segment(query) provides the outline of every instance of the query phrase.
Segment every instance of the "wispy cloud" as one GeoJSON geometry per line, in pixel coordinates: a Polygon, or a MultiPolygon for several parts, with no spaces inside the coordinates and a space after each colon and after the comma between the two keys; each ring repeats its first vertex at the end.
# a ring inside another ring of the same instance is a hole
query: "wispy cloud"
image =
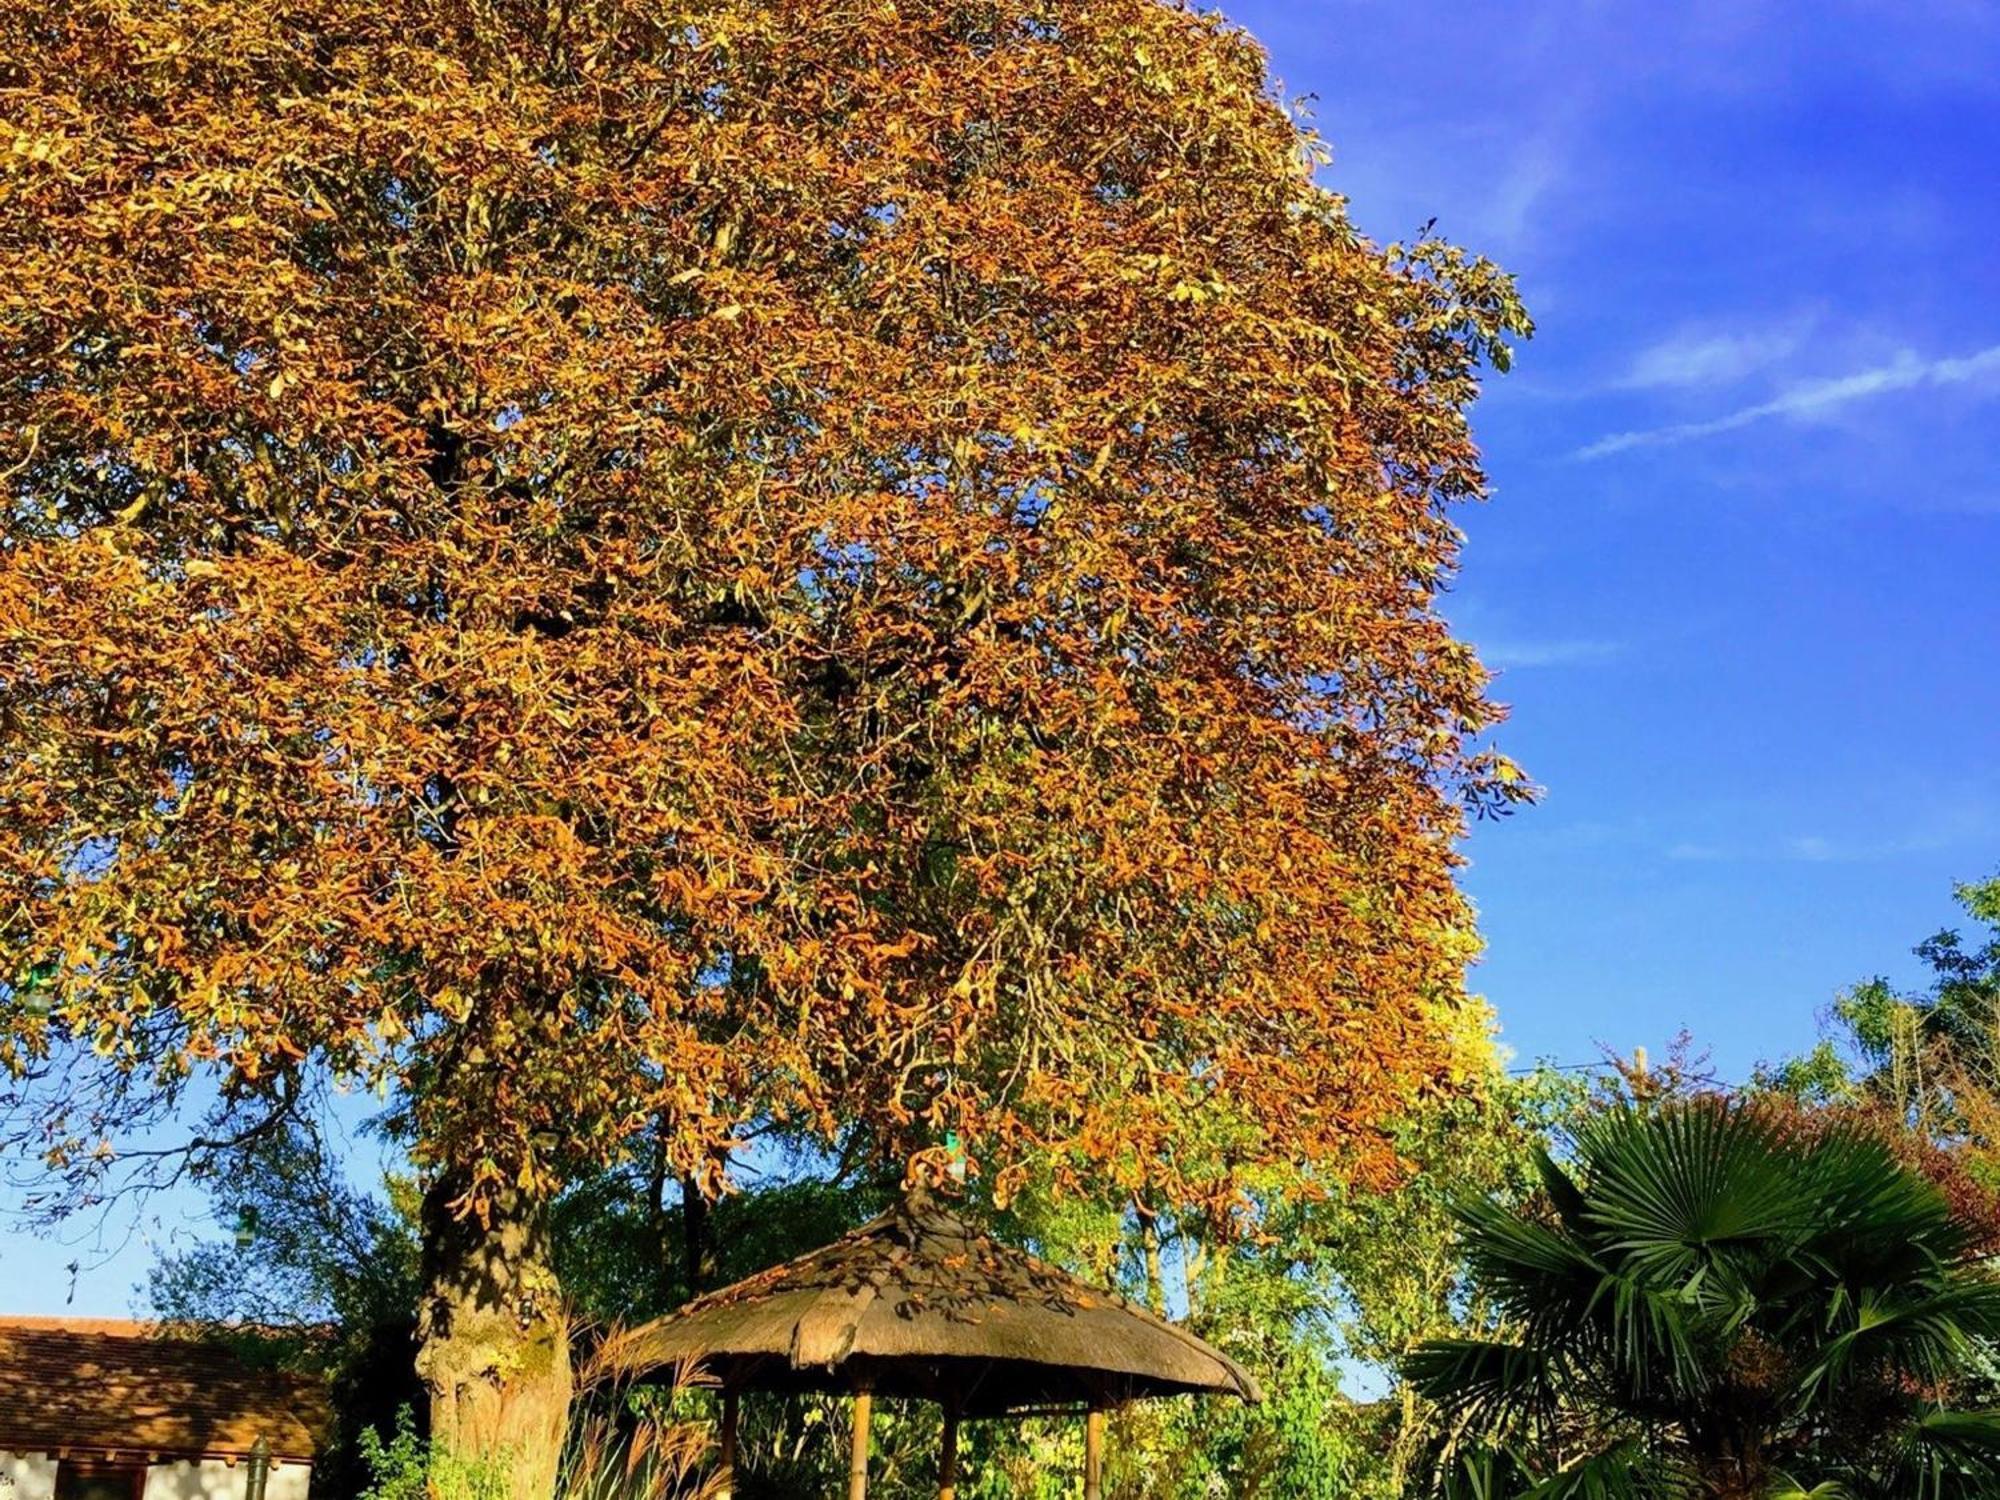
{"type": "Polygon", "coordinates": [[[1881,838],[1831,836],[1823,834],[1794,835],[1741,843],[1686,841],[1671,844],[1664,852],[1668,859],[1681,862],[1712,863],[1763,862],[1822,864],[1851,864],[1893,860],[1962,846],[1988,836],[1996,825],[1990,808],[1975,804],[1954,811],[1931,826],[1914,832],[1881,838]]]}
{"type": "Polygon", "coordinates": [[[1809,417],[1882,394],[1925,387],[1961,385],[2000,375],[2000,344],[1966,355],[1925,361],[1908,350],[1888,364],[1846,376],[1804,383],[1770,400],[1741,408],[1718,418],[1609,435],[1575,452],[1576,459],[1593,460],[1636,448],[1672,445],[1740,429],[1768,419],[1809,417]]]}
{"type": "Polygon", "coordinates": [[[1806,332],[1803,326],[1745,334],[1707,334],[1684,331],[1641,351],[1626,374],[1615,383],[1619,389],[1649,389],[1728,384],[1785,359],[1798,348],[1806,332]]]}
{"type": "Polygon", "coordinates": [[[1563,179],[1568,154],[1560,131],[1552,128],[1527,141],[1498,179],[1480,217],[1481,240],[1496,250],[1519,249],[1527,242],[1538,221],[1542,204],[1563,179]]]}
{"type": "Polygon", "coordinates": [[[1480,642],[1477,653],[1485,664],[1496,669],[1519,669],[1588,664],[1610,660],[1623,652],[1625,643],[1616,640],[1583,638],[1538,640],[1502,638],[1480,642]]]}
{"type": "Polygon", "coordinates": [[[1747,857],[1739,851],[1732,851],[1719,845],[1690,841],[1682,841],[1669,846],[1665,851],[1666,857],[1671,860],[1689,862],[1718,862],[1747,857]]]}
{"type": "Polygon", "coordinates": [[[1930,851],[1940,846],[1938,840],[1922,838],[1891,840],[1874,843],[1843,843],[1821,834],[1779,838],[1765,843],[1732,845],[1691,841],[1675,843],[1666,850],[1668,859],[1684,862],[1715,863],[1749,861],[1817,863],[1844,863],[1870,861],[1930,851]]]}
{"type": "Polygon", "coordinates": [[[1842,845],[1825,836],[1810,835],[1783,838],[1760,844],[1729,845],[1686,840],[1672,845],[1665,852],[1668,859],[1683,862],[1712,863],[1760,861],[1827,863],[1869,860],[1922,851],[1930,847],[1928,843],[1896,842],[1874,845],[1842,845]]]}

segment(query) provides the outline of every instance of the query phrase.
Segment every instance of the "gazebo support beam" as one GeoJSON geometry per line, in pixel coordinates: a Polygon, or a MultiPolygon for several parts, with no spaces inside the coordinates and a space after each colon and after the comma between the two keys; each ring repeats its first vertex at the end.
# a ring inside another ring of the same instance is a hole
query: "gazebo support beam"
{"type": "Polygon", "coordinates": [[[1085,1443],[1084,1490],[1085,1500],[1102,1500],[1103,1482],[1103,1456],[1105,1425],[1105,1411],[1100,1405],[1092,1404],[1085,1417],[1085,1443]]]}
{"type": "Polygon", "coordinates": [[[719,1449],[717,1500],[733,1500],[738,1439],[739,1397],[735,1389],[726,1389],[722,1395],[721,1423],[719,1449]]]}
{"type": "Polygon", "coordinates": [[[948,1401],[944,1404],[939,1461],[939,1500],[957,1500],[959,1417],[955,1401],[948,1401]]]}
{"type": "Polygon", "coordinates": [[[872,1391],[865,1385],[858,1389],[854,1397],[848,1495],[850,1500],[866,1500],[873,1402],[872,1391]]]}

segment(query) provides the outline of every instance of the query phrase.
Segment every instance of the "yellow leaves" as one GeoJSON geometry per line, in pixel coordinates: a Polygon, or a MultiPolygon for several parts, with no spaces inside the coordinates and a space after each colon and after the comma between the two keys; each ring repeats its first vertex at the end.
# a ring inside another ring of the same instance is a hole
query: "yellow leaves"
{"type": "Polygon", "coordinates": [[[1202,304],[1229,296],[1232,290],[1228,282],[1218,277],[1187,278],[1176,281],[1169,289],[1167,294],[1170,301],[1178,303],[1202,304]]]}
{"type": "Polygon", "coordinates": [[[62,154],[63,142],[60,137],[44,135],[32,135],[24,132],[13,135],[9,144],[9,156],[15,160],[33,163],[46,163],[55,160],[62,154]]]}

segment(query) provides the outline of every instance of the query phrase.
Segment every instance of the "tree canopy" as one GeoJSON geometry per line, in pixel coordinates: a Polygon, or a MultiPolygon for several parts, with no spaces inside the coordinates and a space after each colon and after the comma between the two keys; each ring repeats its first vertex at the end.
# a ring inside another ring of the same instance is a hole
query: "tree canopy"
{"type": "Polygon", "coordinates": [[[901,1153],[941,1152],[950,1132],[1000,1185],[1032,1155],[1222,1202],[1232,1163],[1284,1154],[1383,1170],[1386,1118],[1450,1074],[1469,925],[1451,850],[1465,808],[1519,797],[1518,773],[1482,746],[1486,675],[1434,608],[1457,554],[1447,506],[1483,486],[1464,418],[1480,364],[1527,324],[1504,275],[1442,243],[1377,249],[1313,180],[1314,142],[1272,96],[1256,46],[1218,21],[1156,3],[335,0],[29,1],[0,15],[0,470],[0,1018],[52,1162],[69,1170],[106,1160],[126,1119],[206,1079],[231,1111],[278,1099],[311,1066],[401,1100],[417,1161],[461,1174],[460,1208],[553,1187],[663,1125],[676,1167],[709,1182],[743,1122],[771,1115],[829,1135],[859,1121],[901,1153]],[[1171,1145],[1194,1110],[1232,1121],[1238,1138],[1194,1181],[1171,1145]]]}

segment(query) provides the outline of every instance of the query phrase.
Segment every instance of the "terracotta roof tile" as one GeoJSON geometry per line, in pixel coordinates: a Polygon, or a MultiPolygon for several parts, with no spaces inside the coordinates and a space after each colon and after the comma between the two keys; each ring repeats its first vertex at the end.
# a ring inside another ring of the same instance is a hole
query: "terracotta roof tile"
{"type": "Polygon", "coordinates": [[[59,1447],[217,1456],[245,1455],[261,1433],[277,1458],[310,1459],[329,1425],[330,1409],[325,1383],[314,1376],[262,1366],[221,1340],[196,1336],[155,1324],[120,1320],[0,1316],[0,1451],[45,1451],[59,1447]]]}

